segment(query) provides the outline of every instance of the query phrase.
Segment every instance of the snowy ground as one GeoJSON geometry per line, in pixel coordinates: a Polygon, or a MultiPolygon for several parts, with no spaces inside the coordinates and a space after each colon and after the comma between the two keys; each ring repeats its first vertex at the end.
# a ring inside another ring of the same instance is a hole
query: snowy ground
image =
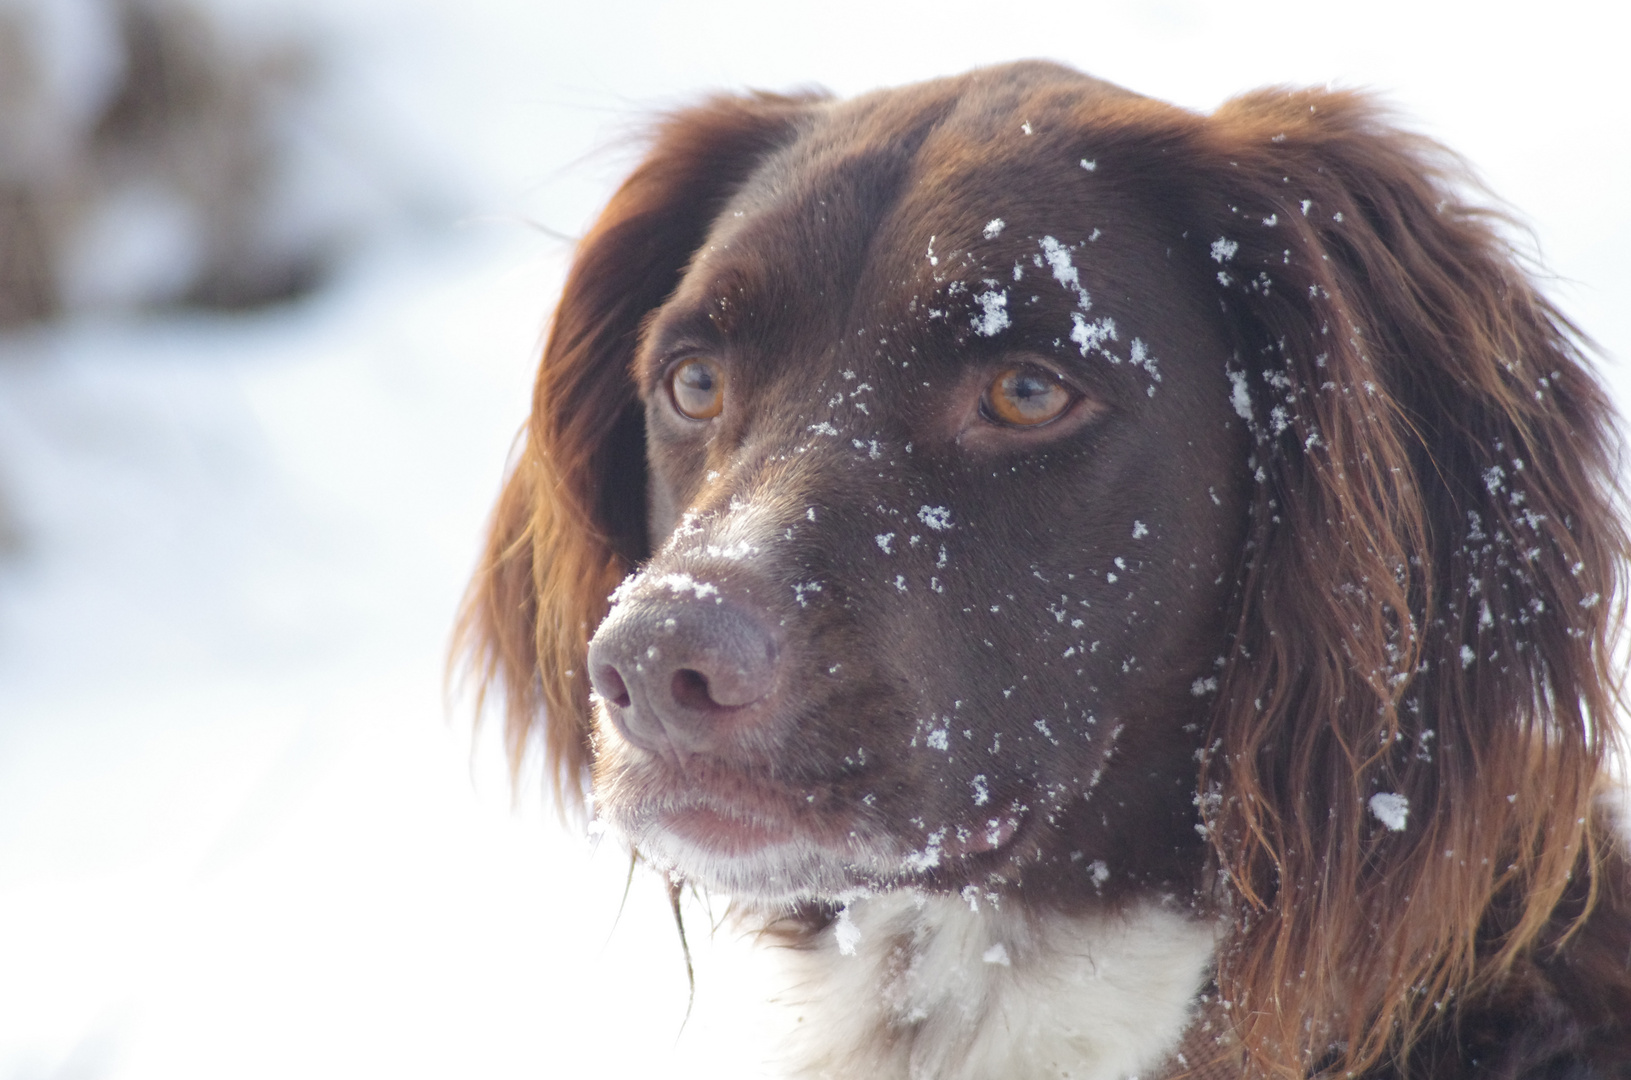
{"type": "MultiPolygon", "coordinates": [[[[21,547],[0,557],[0,1078],[503,1077],[755,1076],[765,1016],[751,1010],[753,966],[730,941],[701,949],[697,1011],[683,1033],[685,974],[659,888],[641,875],[619,920],[626,857],[558,830],[531,787],[512,805],[495,746],[444,705],[440,667],[448,625],[527,397],[532,352],[569,252],[532,224],[578,232],[630,159],[605,147],[657,108],[711,87],[823,84],[844,94],[1026,55],[1047,55],[1198,109],[1264,82],[1334,82],[1383,88],[1417,126],[1452,143],[1533,223],[1559,299],[1612,354],[1631,359],[1631,94],[1623,85],[1617,5],[1383,4],[1345,13],[1295,4],[1039,4],[1002,17],[991,4],[788,3],[584,4],[438,0],[214,0],[237,18],[305,18],[333,42],[336,139],[381,173],[409,172],[456,196],[445,222],[401,228],[358,255],[332,286],[295,306],[249,316],[89,320],[0,338],[0,490],[15,512],[21,547]]],[[[1609,380],[1631,402],[1631,382],[1615,369],[1609,380]]]]}

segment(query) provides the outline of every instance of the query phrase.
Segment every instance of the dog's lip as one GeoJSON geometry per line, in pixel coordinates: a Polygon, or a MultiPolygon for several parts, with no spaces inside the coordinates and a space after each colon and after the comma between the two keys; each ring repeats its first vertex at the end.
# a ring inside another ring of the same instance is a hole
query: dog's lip
{"type": "Polygon", "coordinates": [[[637,844],[641,833],[664,832],[691,845],[722,855],[743,855],[784,844],[806,844],[841,851],[853,848],[870,834],[863,806],[839,796],[831,783],[771,778],[717,762],[692,757],[680,762],[648,759],[638,771],[634,800],[610,808],[637,844]]]}
{"type": "Polygon", "coordinates": [[[660,776],[647,775],[640,806],[624,806],[621,816],[633,842],[664,835],[692,849],[728,859],[749,858],[780,846],[823,849],[845,859],[860,856],[882,868],[899,859],[898,871],[910,876],[935,866],[998,855],[1015,841],[1032,815],[1020,808],[962,825],[947,825],[916,848],[902,847],[899,839],[884,839],[894,831],[871,822],[865,806],[838,793],[830,783],[808,784],[772,780],[714,764],[700,765],[694,759],[684,771],[659,765],[660,776]]]}
{"type": "Polygon", "coordinates": [[[680,839],[723,855],[746,854],[783,844],[802,843],[839,850],[852,846],[862,828],[858,815],[849,807],[835,806],[826,791],[738,780],[725,790],[698,785],[688,796],[663,805],[654,815],[656,824],[680,839]]]}
{"type": "Polygon", "coordinates": [[[787,818],[759,813],[747,815],[722,811],[706,805],[694,805],[663,812],[659,819],[664,828],[682,840],[722,855],[748,855],[766,848],[795,841],[802,833],[787,818]]]}

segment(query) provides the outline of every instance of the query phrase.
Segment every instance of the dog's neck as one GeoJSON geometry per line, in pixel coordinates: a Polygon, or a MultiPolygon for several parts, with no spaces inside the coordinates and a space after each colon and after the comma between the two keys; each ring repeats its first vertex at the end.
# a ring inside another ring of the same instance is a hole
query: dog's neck
{"type": "Polygon", "coordinates": [[[791,951],[793,983],[784,998],[797,1020],[789,1075],[801,1078],[891,1080],[1020,1080],[1059,1076],[1103,1080],[1153,1075],[1173,1058],[1209,976],[1216,943],[1214,927],[1187,915],[1146,904],[1117,914],[1039,914],[988,902],[901,891],[856,901],[804,946],[791,951]]]}

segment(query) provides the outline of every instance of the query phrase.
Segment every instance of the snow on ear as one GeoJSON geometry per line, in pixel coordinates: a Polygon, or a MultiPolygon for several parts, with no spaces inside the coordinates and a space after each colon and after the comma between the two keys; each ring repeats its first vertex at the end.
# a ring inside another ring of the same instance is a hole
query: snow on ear
{"type": "Polygon", "coordinates": [[[1308,1056],[1347,1038],[1347,1069],[1358,1071],[1431,1020],[1434,1005],[1531,948],[1595,838],[1592,804],[1614,702],[1607,670],[1612,604],[1626,569],[1626,540],[1614,510],[1609,406],[1568,323],[1538,293],[1490,212],[1467,201],[1459,164],[1433,142],[1393,129],[1372,102],[1355,93],[1264,91],[1230,102],[1192,132],[1186,175],[1190,243],[1235,332],[1230,393],[1252,436],[1253,509],[1230,663],[1222,674],[1212,753],[1202,777],[1209,831],[1249,929],[1221,965],[1225,994],[1248,1007],[1247,1044],[1308,1056]],[[1492,957],[1476,956],[1474,942],[1494,930],[1503,945],[1492,957]],[[1375,973],[1362,987],[1342,973],[1375,973]]]}

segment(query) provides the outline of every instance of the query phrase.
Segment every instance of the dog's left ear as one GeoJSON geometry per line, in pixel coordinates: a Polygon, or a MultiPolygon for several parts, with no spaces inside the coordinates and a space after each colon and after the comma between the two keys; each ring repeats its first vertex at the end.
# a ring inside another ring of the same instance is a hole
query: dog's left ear
{"type": "Polygon", "coordinates": [[[819,94],[789,95],[723,95],[664,117],[656,127],[648,154],[617,192],[578,247],[542,355],[529,422],[491,524],[486,553],[466,596],[451,655],[471,669],[483,693],[492,688],[503,696],[507,746],[514,771],[534,736],[540,733],[547,779],[565,810],[582,806],[593,749],[586,658],[588,641],[607,609],[609,592],[647,553],[644,418],[631,369],[645,318],[667,299],[724,203],[767,155],[786,142],[820,99],[819,94]]]}
{"type": "Polygon", "coordinates": [[[1491,213],[1465,204],[1463,170],[1441,147],[1393,128],[1361,94],[1267,91],[1235,100],[1161,149],[1161,170],[1176,183],[1194,259],[1203,264],[1235,335],[1231,377],[1235,409],[1252,433],[1252,518],[1200,802],[1242,931],[1220,959],[1220,983],[1258,1064],[1299,1074],[1332,1061],[1356,1071],[1409,1044],[1453,995],[1477,994],[1557,931],[1547,924],[1565,894],[1589,893],[1602,826],[1593,806],[1618,709],[1610,671],[1610,633],[1627,557],[1613,480],[1616,450],[1609,402],[1582,360],[1576,332],[1537,292],[1491,213]]]}

